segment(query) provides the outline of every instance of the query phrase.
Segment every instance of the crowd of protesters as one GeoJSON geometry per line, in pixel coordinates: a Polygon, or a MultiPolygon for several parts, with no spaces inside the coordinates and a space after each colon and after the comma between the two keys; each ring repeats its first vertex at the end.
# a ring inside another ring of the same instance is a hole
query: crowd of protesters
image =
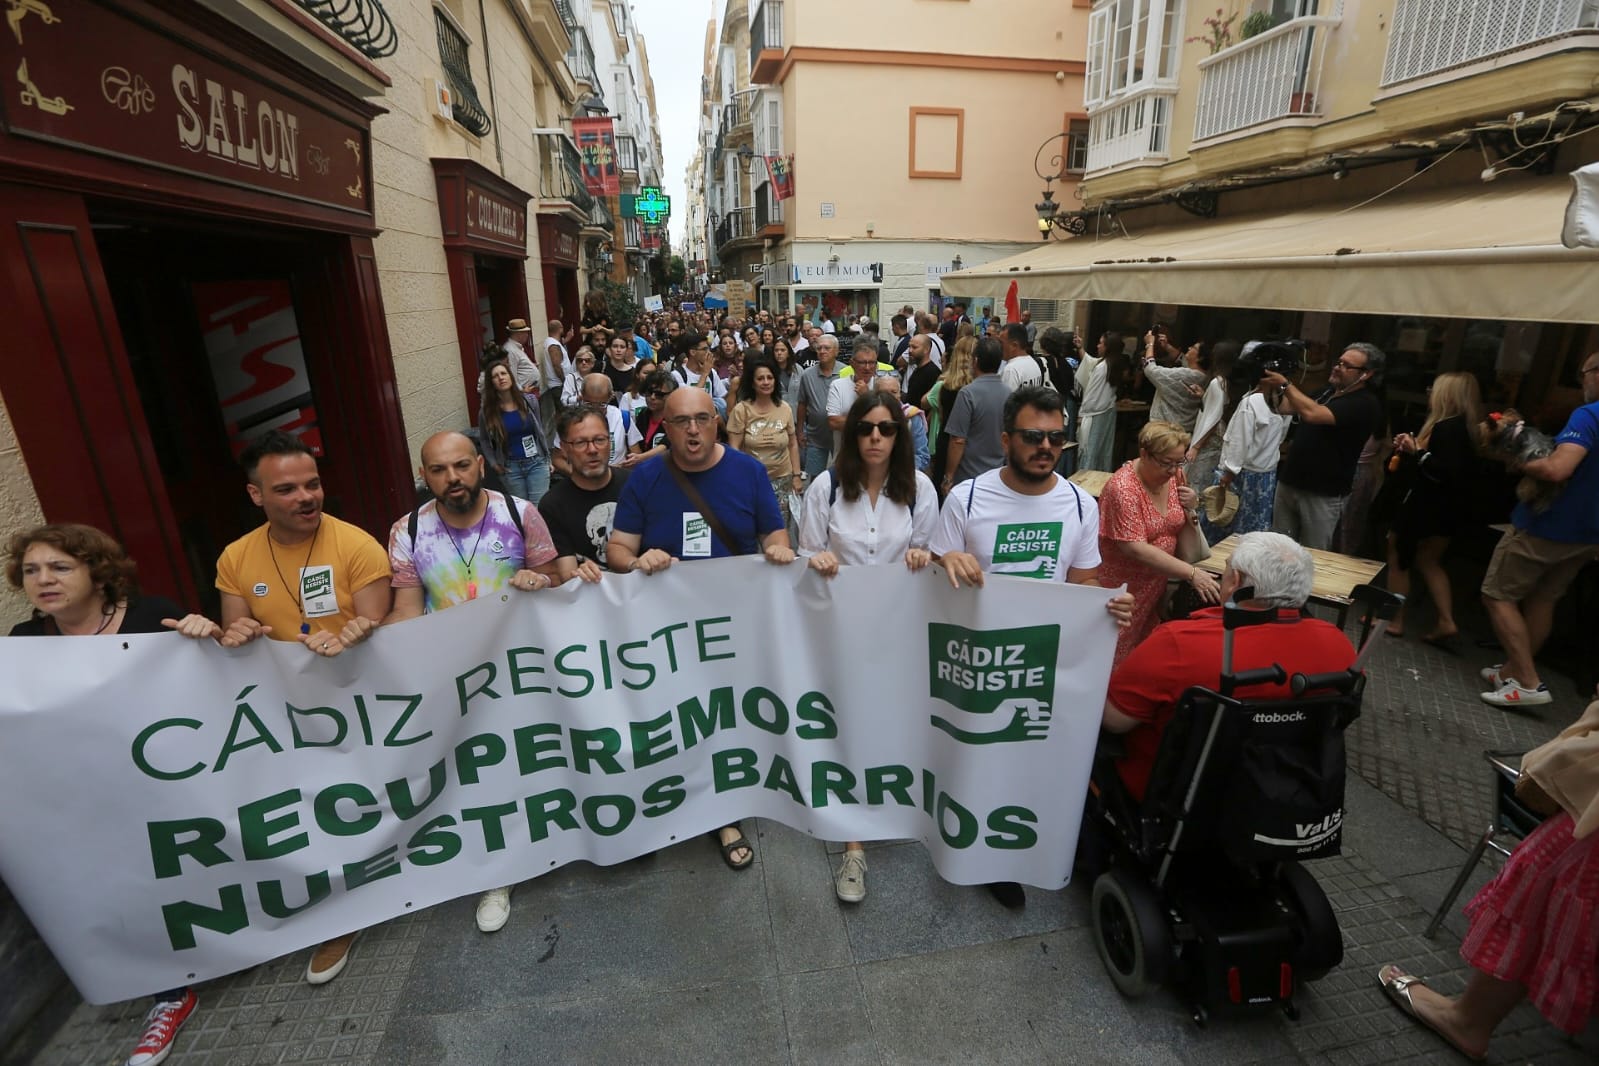
{"type": "MultiPolygon", "coordinates": [[[[1351,508],[1358,473],[1389,428],[1377,392],[1385,356],[1371,344],[1348,344],[1314,394],[1305,368],[1274,360],[1275,347],[1219,340],[1180,346],[1159,327],[1137,339],[1106,332],[1089,354],[1075,332],[903,309],[884,340],[875,321],[755,312],[670,311],[614,322],[602,299],[590,298],[576,329],[553,319],[539,345],[524,319],[508,322],[504,347],[485,354],[476,431],[435,433],[420,451],[421,504],[395,520],[385,545],[325,512],[315,456],[296,438],[269,433],[242,456],[247,491],[267,521],[229,546],[215,568],[222,609],[217,620],[138,593],[116,542],[86,527],[44,527],[13,539],[7,575],[32,601],[36,616],[14,634],[79,635],[168,629],[235,648],[258,638],[301,642],[311,655],[339,656],[386,626],[508,589],[523,593],[618,572],[654,573],[701,558],[756,554],[781,567],[800,559],[825,578],[858,565],[940,566],[952,585],[982,585],[988,573],[1127,589],[1106,604],[1119,630],[1118,664],[1157,629],[1170,588],[1187,588],[1197,610],[1221,601],[1223,583],[1187,559],[1207,541],[1272,529],[1309,548],[1330,549],[1367,515],[1351,508]],[[1021,521],[1055,531],[1024,556],[995,550],[999,525],[1021,521]],[[1118,457],[1118,403],[1139,394],[1151,401],[1150,418],[1118,457]],[[1096,494],[1064,476],[1076,468],[1110,474],[1096,494]],[[331,577],[331,591],[309,595],[306,574],[331,577]]],[[[1484,670],[1484,701],[1505,706],[1551,699],[1531,660],[1549,633],[1554,601],[1599,544],[1599,464],[1586,456],[1599,440],[1599,353],[1582,365],[1584,401],[1548,457],[1519,465],[1528,476],[1568,486],[1546,510],[1519,509],[1482,588],[1507,660],[1484,670]]],[[[1427,639],[1445,643],[1458,632],[1440,554],[1467,519],[1459,500],[1480,451],[1481,401],[1474,378],[1445,374],[1435,381],[1424,425],[1392,436],[1395,470],[1389,581],[1402,590],[1419,570],[1437,614],[1427,639]]],[[[160,995],[131,1066],[158,1062],[198,1000],[190,988],[160,995]]],[[[843,902],[867,895],[863,844],[848,841],[833,886],[843,902]]],[[[307,967],[308,982],[329,981],[345,967],[355,933],[320,946],[307,967]]],[[[736,821],[711,834],[725,864],[747,870],[756,854],[736,821]]],[[[514,885],[481,896],[475,922],[487,934],[507,924],[514,885]]],[[[1001,901],[1020,902],[1019,887],[996,885],[1001,901]]]]}

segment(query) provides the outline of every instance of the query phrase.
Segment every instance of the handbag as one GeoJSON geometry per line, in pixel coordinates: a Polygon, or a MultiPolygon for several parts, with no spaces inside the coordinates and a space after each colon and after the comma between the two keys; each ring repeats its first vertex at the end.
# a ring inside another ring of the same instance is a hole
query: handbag
{"type": "Polygon", "coordinates": [[[706,521],[714,535],[723,541],[730,554],[739,555],[737,543],[728,532],[726,527],[707,503],[702,495],[692,483],[668,451],[666,458],[666,466],[677,485],[706,521]]]}
{"type": "MultiPolygon", "coordinates": [[[[1209,545],[1199,526],[1197,516],[1186,519],[1177,539],[1176,552],[1177,557],[1184,562],[1192,565],[1209,558],[1212,553],[1209,545]]],[[[1180,471],[1177,475],[1179,487],[1187,484],[1180,471]]]]}

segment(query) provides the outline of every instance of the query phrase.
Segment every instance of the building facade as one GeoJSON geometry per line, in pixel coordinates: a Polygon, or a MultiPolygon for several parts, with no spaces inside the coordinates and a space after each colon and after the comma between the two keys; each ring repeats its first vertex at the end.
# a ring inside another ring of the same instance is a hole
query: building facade
{"type": "Polygon", "coordinates": [[[1512,404],[1555,426],[1580,395],[1576,372],[1584,355],[1599,346],[1599,314],[1585,295],[1597,253],[1560,244],[1572,171],[1599,158],[1590,130],[1599,124],[1599,6],[1575,0],[1466,5],[1440,0],[1249,0],[1216,7],[1177,0],[1096,0],[1090,14],[1086,93],[1089,133],[1082,200],[1052,214],[1056,244],[952,278],[959,291],[990,295],[1017,280],[1022,295],[1079,301],[1094,332],[1113,329],[1141,335],[1153,320],[1167,323],[1180,340],[1298,336],[1322,357],[1354,339],[1374,342],[1389,354],[1387,397],[1396,426],[1419,422],[1431,378],[1451,369],[1473,372],[1491,405],[1512,404]]]}
{"type": "MultiPolygon", "coordinates": [[[[660,150],[645,52],[623,4],[595,3],[580,17],[565,0],[358,0],[342,7],[292,0],[89,0],[25,5],[0,44],[28,80],[0,129],[0,199],[9,221],[0,248],[10,276],[0,306],[37,358],[9,361],[0,376],[0,493],[16,529],[40,520],[93,522],[126,542],[148,587],[199,609],[215,607],[212,566],[223,545],[259,521],[232,460],[252,436],[276,427],[303,435],[320,454],[330,511],[379,534],[412,500],[416,452],[428,434],[475,423],[479,356],[511,319],[579,321],[582,296],[602,272],[630,284],[648,268],[643,248],[630,255],[619,212],[585,189],[570,119],[606,107],[593,94],[623,91],[621,156],[636,180],[658,176],[660,150]],[[606,86],[593,72],[584,37],[601,18],[608,28],[606,86]]],[[[5,611],[20,618],[26,607],[12,595],[5,611]]]]}
{"type": "MultiPolygon", "coordinates": [[[[722,279],[756,281],[761,306],[774,310],[827,308],[832,315],[890,315],[906,304],[920,310],[942,305],[941,276],[955,267],[986,262],[1037,244],[1033,154],[1048,138],[1083,129],[1082,74],[1089,12],[1085,6],[1038,0],[986,0],[933,6],[907,0],[860,5],[837,0],[728,0],[705,88],[701,171],[706,191],[705,241],[722,279]],[[779,200],[767,158],[792,160],[793,196],[779,200]]],[[[1068,197],[1076,178],[1062,175],[1068,197]]]]}

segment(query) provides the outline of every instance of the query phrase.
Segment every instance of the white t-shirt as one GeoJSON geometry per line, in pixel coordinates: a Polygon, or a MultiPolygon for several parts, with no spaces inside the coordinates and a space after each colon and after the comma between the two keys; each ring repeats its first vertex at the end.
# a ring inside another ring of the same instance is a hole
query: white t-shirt
{"type": "MultiPolygon", "coordinates": [[[[847,415],[857,398],[856,384],[853,374],[849,376],[841,376],[833,380],[829,386],[827,406],[828,417],[847,415]]],[[[838,429],[833,434],[833,456],[839,455],[842,433],[838,429]]]]}
{"type": "Polygon", "coordinates": [[[1008,488],[996,468],[956,486],[946,499],[929,548],[939,557],[960,550],[974,555],[985,572],[1065,583],[1069,569],[1096,569],[1101,562],[1098,544],[1099,516],[1097,501],[1086,492],[1056,474],[1053,490],[1041,496],[1025,495],[1008,488]]]}
{"type": "Polygon", "coordinates": [[[808,349],[810,344],[807,338],[802,335],[797,338],[790,339],[790,346],[795,353],[808,349]]]}
{"type": "Polygon", "coordinates": [[[1027,354],[1013,358],[1006,359],[1002,364],[1000,375],[1002,380],[1011,392],[1030,385],[1038,385],[1042,383],[1042,374],[1036,359],[1027,354]]]}
{"type": "Polygon", "coordinates": [[[880,493],[875,508],[865,492],[851,504],[841,492],[832,492],[833,471],[827,469],[814,480],[805,493],[799,529],[799,554],[807,557],[830,550],[843,565],[900,564],[909,548],[926,548],[938,519],[937,494],[930,480],[918,470],[915,475],[916,489],[912,508],[906,508],[880,493]]]}
{"type": "MultiPolygon", "coordinates": [[[[521,343],[513,338],[507,340],[501,348],[504,352],[516,386],[523,392],[539,384],[537,368],[527,354],[521,343]]],[[[483,387],[483,378],[480,373],[480,392],[483,387]]]]}
{"type": "Polygon", "coordinates": [[[712,368],[703,378],[685,365],[672,372],[683,387],[696,387],[709,392],[714,399],[725,399],[727,392],[726,380],[717,375],[712,368]]]}
{"type": "Polygon", "coordinates": [[[836,331],[835,325],[831,319],[824,319],[819,323],[819,327],[824,334],[835,335],[836,331]]]}
{"type": "Polygon", "coordinates": [[[559,387],[563,384],[564,378],[572,369],[572,364],[566,348],[557,338],[547,336],[543,341],[540,348],[540,362],[543,368],[543,384],[546,389],[559,387]],[[560,349],[562,364],[557,368],[550,357],[549,350],[552,346],[560,349]]]}

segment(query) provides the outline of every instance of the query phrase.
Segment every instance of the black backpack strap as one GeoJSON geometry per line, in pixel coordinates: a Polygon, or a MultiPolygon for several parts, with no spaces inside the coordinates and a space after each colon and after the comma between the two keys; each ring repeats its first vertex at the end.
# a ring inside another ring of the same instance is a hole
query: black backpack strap
{"type": "Polygon", "coordinates": [[[829,498],[828,500],[830,509],[835,504],[839,490],[839,479],[835,468],[831,468],[827,471],[830,481],[829,498]]]}

